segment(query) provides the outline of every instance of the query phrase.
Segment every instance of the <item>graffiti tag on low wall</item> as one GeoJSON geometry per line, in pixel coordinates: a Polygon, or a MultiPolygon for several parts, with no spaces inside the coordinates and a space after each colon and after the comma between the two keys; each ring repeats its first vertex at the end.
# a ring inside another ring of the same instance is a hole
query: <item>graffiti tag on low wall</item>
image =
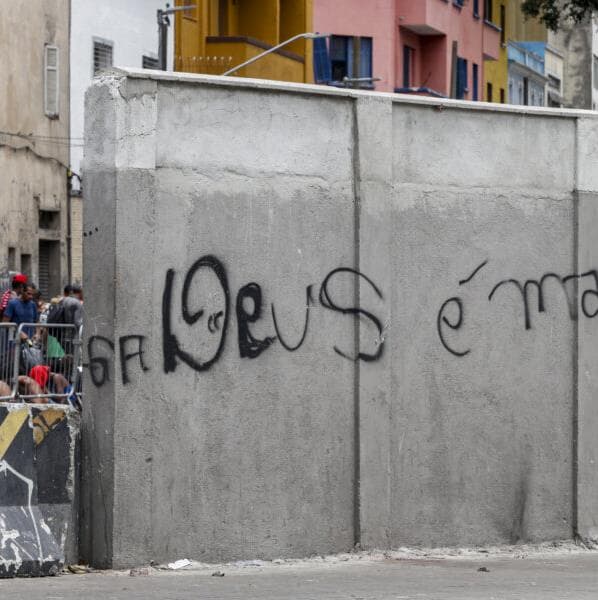
{"type": "MultiPolygon", "coordinates": [[[[233,295],[224,263],[213,255],[205,255],[198,259],[183,276],[171,268],[166,272],[162,296],[161,318],[162,330],[162,369],[165,374],[174,373],[182,363],[197,372],[207,371],[217,363],[231,334],[231,311],[236,315],[235,341],[241,359],[255,359],[278,343],[286,352],[295,352],[303,345],[310,331],[310,317],[312,308],[318,305],[327,310],[367,321],[377,332],[375,347],[366,351],[358,348],[355,354],[333,343],[330,348],[345,360],[375,362],[384,354],[384,330],[381,317],[352,299],[344,302],[333,294],[334,283],[357,279],[382,301],[383,293],[376,283],[365,274],[349,267],[341,267],[331,270],[319,283],[306,285],[303,325],[292,341],[287,334],[273,303],[264,311],[262,287],[256,282],[246,283],[233,295]],[[181,331],[175,332],[174,319],[184,322],[185,327],[193,331],[193,348],[181,341],[181,331]],[[271,335],[257,336],[254,327],[258,321],[270,323],[271,335]],[[175,293],[175,283],[182,277],[182,290],[179,298],[175,293]],[[180,314],[174,309],[180,306],[180,314]]],[[[489,287],[486,300],[490,303],[498,300],[520,302],[522,310],[522,325],[526,331],[532,329],[534,311],[546,312],[546,286],[550,281],[562,290],[570,320],[578,320],[579,312],[577,304],[578,293],[581,312],[586,319],[598,316],[598,270],[588,271],[563,275],[553,272],[545,272],[536,279],[519,280],[514,278],[505,278],[494,283],[489,287]]],[[[144,360],[146,336],[133,334],[120,337],[116,342],[99,335],[90,336],[87,343],[91,381],[97,388],[109,381],[110,356],[117,352],[123,385],[130,383],[129,362],[136,361],[142,373],[151,369],[144,360]]],[[[455,357],[462,358],[471,353],[471,348],[458,346],[457,336],[467,325],[465,301],[460,294],[447,298],[441,305],[436,316],[436,327],[438,338],[443,348],[455,357]]],[[[465,279],[458,281],[459,287],[466,286],[484,270],[489,261],[484,259],[465,279]]]]}
{"type": "MultiPolygon", "coordinates": [[[[180,300],[182,320],[187,327],[194,328],[196,345],[201,347],[201,354],[197,347],[191,350],[182,343],[173,326],[174,289],[177,273],[173,268],[166,271],[162,300],[162,338],[163,370],[166,374],[175,372],[181,363],[198,372],[209,370],[220,359],[229,334],[232,305],[230,285],[224,264],[214,255],[205,255],[198,259],[184,275],[180,300]],[[196,306],[199,295],[203,302],[196,306]]],[[[316,297],[313,283],[305,288],[305,311],[303,327],[296,341],[291,341],[281,332],[282,326],[273,302],[269,307],[272,335],[257,337],[252,326],[264,318],[262,287],[256,281],[245,284],[236,293],[234,304],[237,325],[236,340],[240,358],[255,359],[278,342],[286,352],[295,352],[303,345],[309,333],[310,323],[310,310],[317,304],[328,310],[368,321],[377,331],[376,346],[370,351],[358,350],[356,355],[334,344],[331,349],[346,360],[375,362],[383,355],[384,341],[382,321],[374,313],[359,305],[354,299],[344,302],[335,297],[333,291],[334,283],[345,278],[358,279],[372,290],[379,299],[383,299],[382,291],[368,276],[350,267],[340,267],[332,270],[320,281],[316,297]]],[[[144,372],[150,370],[144,360],[146,337],[141,335],[120,336],[117,349],[113,341],[103,336],[93,335],[88,340],[87,346],[91,379],[95,386],[100,387],[109,380],[109,360],[107,354],[118,352],[123,385],[130,382],[128,365],[131,360],[138,360],[139,368],[144,372]]]]}
{"type": "MultiPolygon", "coordinates": [[[[512,278],[503,279],[494,284],[488,293],[487,302],[495,302],[499,295],[513,294],[514,301],[521,302],[522,309],[523,325],[526,331],[532,329],[532,317],[535,306],[540,314],[546,312],[546,285],[550,282],[556,283],[563,293],[569,317],[573,322],[579,319],[577,300],[579,293],[581,311],[584,317],[592,318],[598,315],[598,270],[589,270],[584,272],[562,275],[552,272],[546,272],[537,279],[528,279],[524,281],[512,278]],[[588,283],[591,287],[583,289],[588,283]]],[[[471,348],[460,348],[448,340],[450,331],[457,332],[466,326],[464,301],[461,296],[453,296],[444,301],[437,314],[437,330],[439,338],[444,348],[456,357],[463,357],[470,353],[471,348]]],[[[465,279],[458,281],[459,286],[467,285],[488,263],[486,259],[465,279]]]]}

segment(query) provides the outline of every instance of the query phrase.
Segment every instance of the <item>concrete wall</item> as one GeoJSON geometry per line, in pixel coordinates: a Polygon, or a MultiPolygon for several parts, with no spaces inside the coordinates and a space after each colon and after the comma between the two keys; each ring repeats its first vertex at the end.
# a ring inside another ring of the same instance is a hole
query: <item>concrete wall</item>
{"type": "Polygon", "coordinates": [[[592,87],[593,37],[592,24],[590,19],[580,24],[575,24],[569,21],[564,21],[555,36],[558,46],[564,53],[563,93],[563,106],[576,108],[591,109],[593,96],[592,87]]]}
{"type": "MultiPolygon", "coordinates": [[[[106,0],[97,3],[86,0],[71,0],[71,70],[70,83],[71,105],[71,136],[72,140],[70,161],[72,169],[77,173],[81,174],[81,162],[83,158],[84,98],[85,92],[93,77],[93,47],[94,39],[111,43],[113,48],[113,62],[114,66],[141,68],[143,55],[157,58],[158,48],[158,30],[156,18],[156,11],[165,7],[165,2],[141,0],[129,0],[124,3],[118,0],[106,0]]],[[[172,70],[174,39],[174,27],[169,27],[168,68],[172,70]]],[[[78,186],[78,182],[74,180],[73,185],[78,186]]]]}
{"type": "Polygon", "coordinates": [[[88,194],[84,215],[88,370],[84,419],[84,452],[88,477],[84,494],[83,555],[98,566],[121,566],[185,556],[201,560],[308,555],[349,550],[356,542],[366,547],[503,543],[594,535],[598,516],[594,405],[596,338],[593,332],[598,282],[591,233],[596,222],[596,119],[590,113],[513,108],[201,76],[150,77],[138,70],[104,76],[87,92],[86,127],[88,194]]]}

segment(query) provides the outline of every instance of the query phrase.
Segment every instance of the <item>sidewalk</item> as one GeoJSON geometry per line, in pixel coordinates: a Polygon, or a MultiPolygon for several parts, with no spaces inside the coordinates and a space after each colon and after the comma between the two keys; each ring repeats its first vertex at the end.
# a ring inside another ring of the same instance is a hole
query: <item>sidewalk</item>
{"type": "Polygon", "coordinates": [[[128,571],[109,571],[78,575],[67,574],[52,578],[34,579],[0,580],[0,599],[53,600],[205,600],[209,599],[244,600],[307,599],[396,600],[482,600],[564,600],[593,600],[598,597],[598,552],[583,549],[570,544],[560,544],[558,548],[525,546],[477,551],[423,551],[405,550],[385,554],[363,553],[297,561],[247,561],[224,565],[205,565],[196,563],[187,569],[176,571],[147,568],[133,570],[134,576],[128,571]]]}

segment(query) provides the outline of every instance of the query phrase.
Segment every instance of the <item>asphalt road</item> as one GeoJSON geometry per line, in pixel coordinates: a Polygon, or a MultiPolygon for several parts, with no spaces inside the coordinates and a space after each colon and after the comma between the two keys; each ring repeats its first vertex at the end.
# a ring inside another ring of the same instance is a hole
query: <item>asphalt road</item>
{"type": "Polygon", "coordinates": [[[356,600],[468,600],[472,599],[517,600],[596,600],[598,596],[598,552],[572,555],[554,555],[540,558],[408,559],[380,558],[376,560],[352,560],[331,564],[304,563],[257,566],[227,566],[194,568],[174,572],[142,568],[139,575],[132,576],[127,572],[106,571],[81,575],[67,574],[51,578],[0,580],[0,599],[53,600],[197,600],[217,599],[238,600],[309,600],[347,599],[356,600]],[[212,576],[216,570],[225,576],[212,576]]]}

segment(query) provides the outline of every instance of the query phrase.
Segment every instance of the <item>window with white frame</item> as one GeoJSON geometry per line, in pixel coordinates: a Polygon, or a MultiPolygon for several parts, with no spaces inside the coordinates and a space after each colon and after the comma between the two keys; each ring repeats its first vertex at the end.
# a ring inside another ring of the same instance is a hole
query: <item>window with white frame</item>
{"type": "Polygon", "coordinates": [[[58,118],[59,114],[59,52],[57,46],[46,45],[44,49],[44,113],[50,118],[58,118]]]}
{"type": "Polygon", "coordinates": [[[103,40],[98,40],[94,39],[93,44],[93,74],[94,76],[113,65],[113,46],[111,42],[103,40]]]}

